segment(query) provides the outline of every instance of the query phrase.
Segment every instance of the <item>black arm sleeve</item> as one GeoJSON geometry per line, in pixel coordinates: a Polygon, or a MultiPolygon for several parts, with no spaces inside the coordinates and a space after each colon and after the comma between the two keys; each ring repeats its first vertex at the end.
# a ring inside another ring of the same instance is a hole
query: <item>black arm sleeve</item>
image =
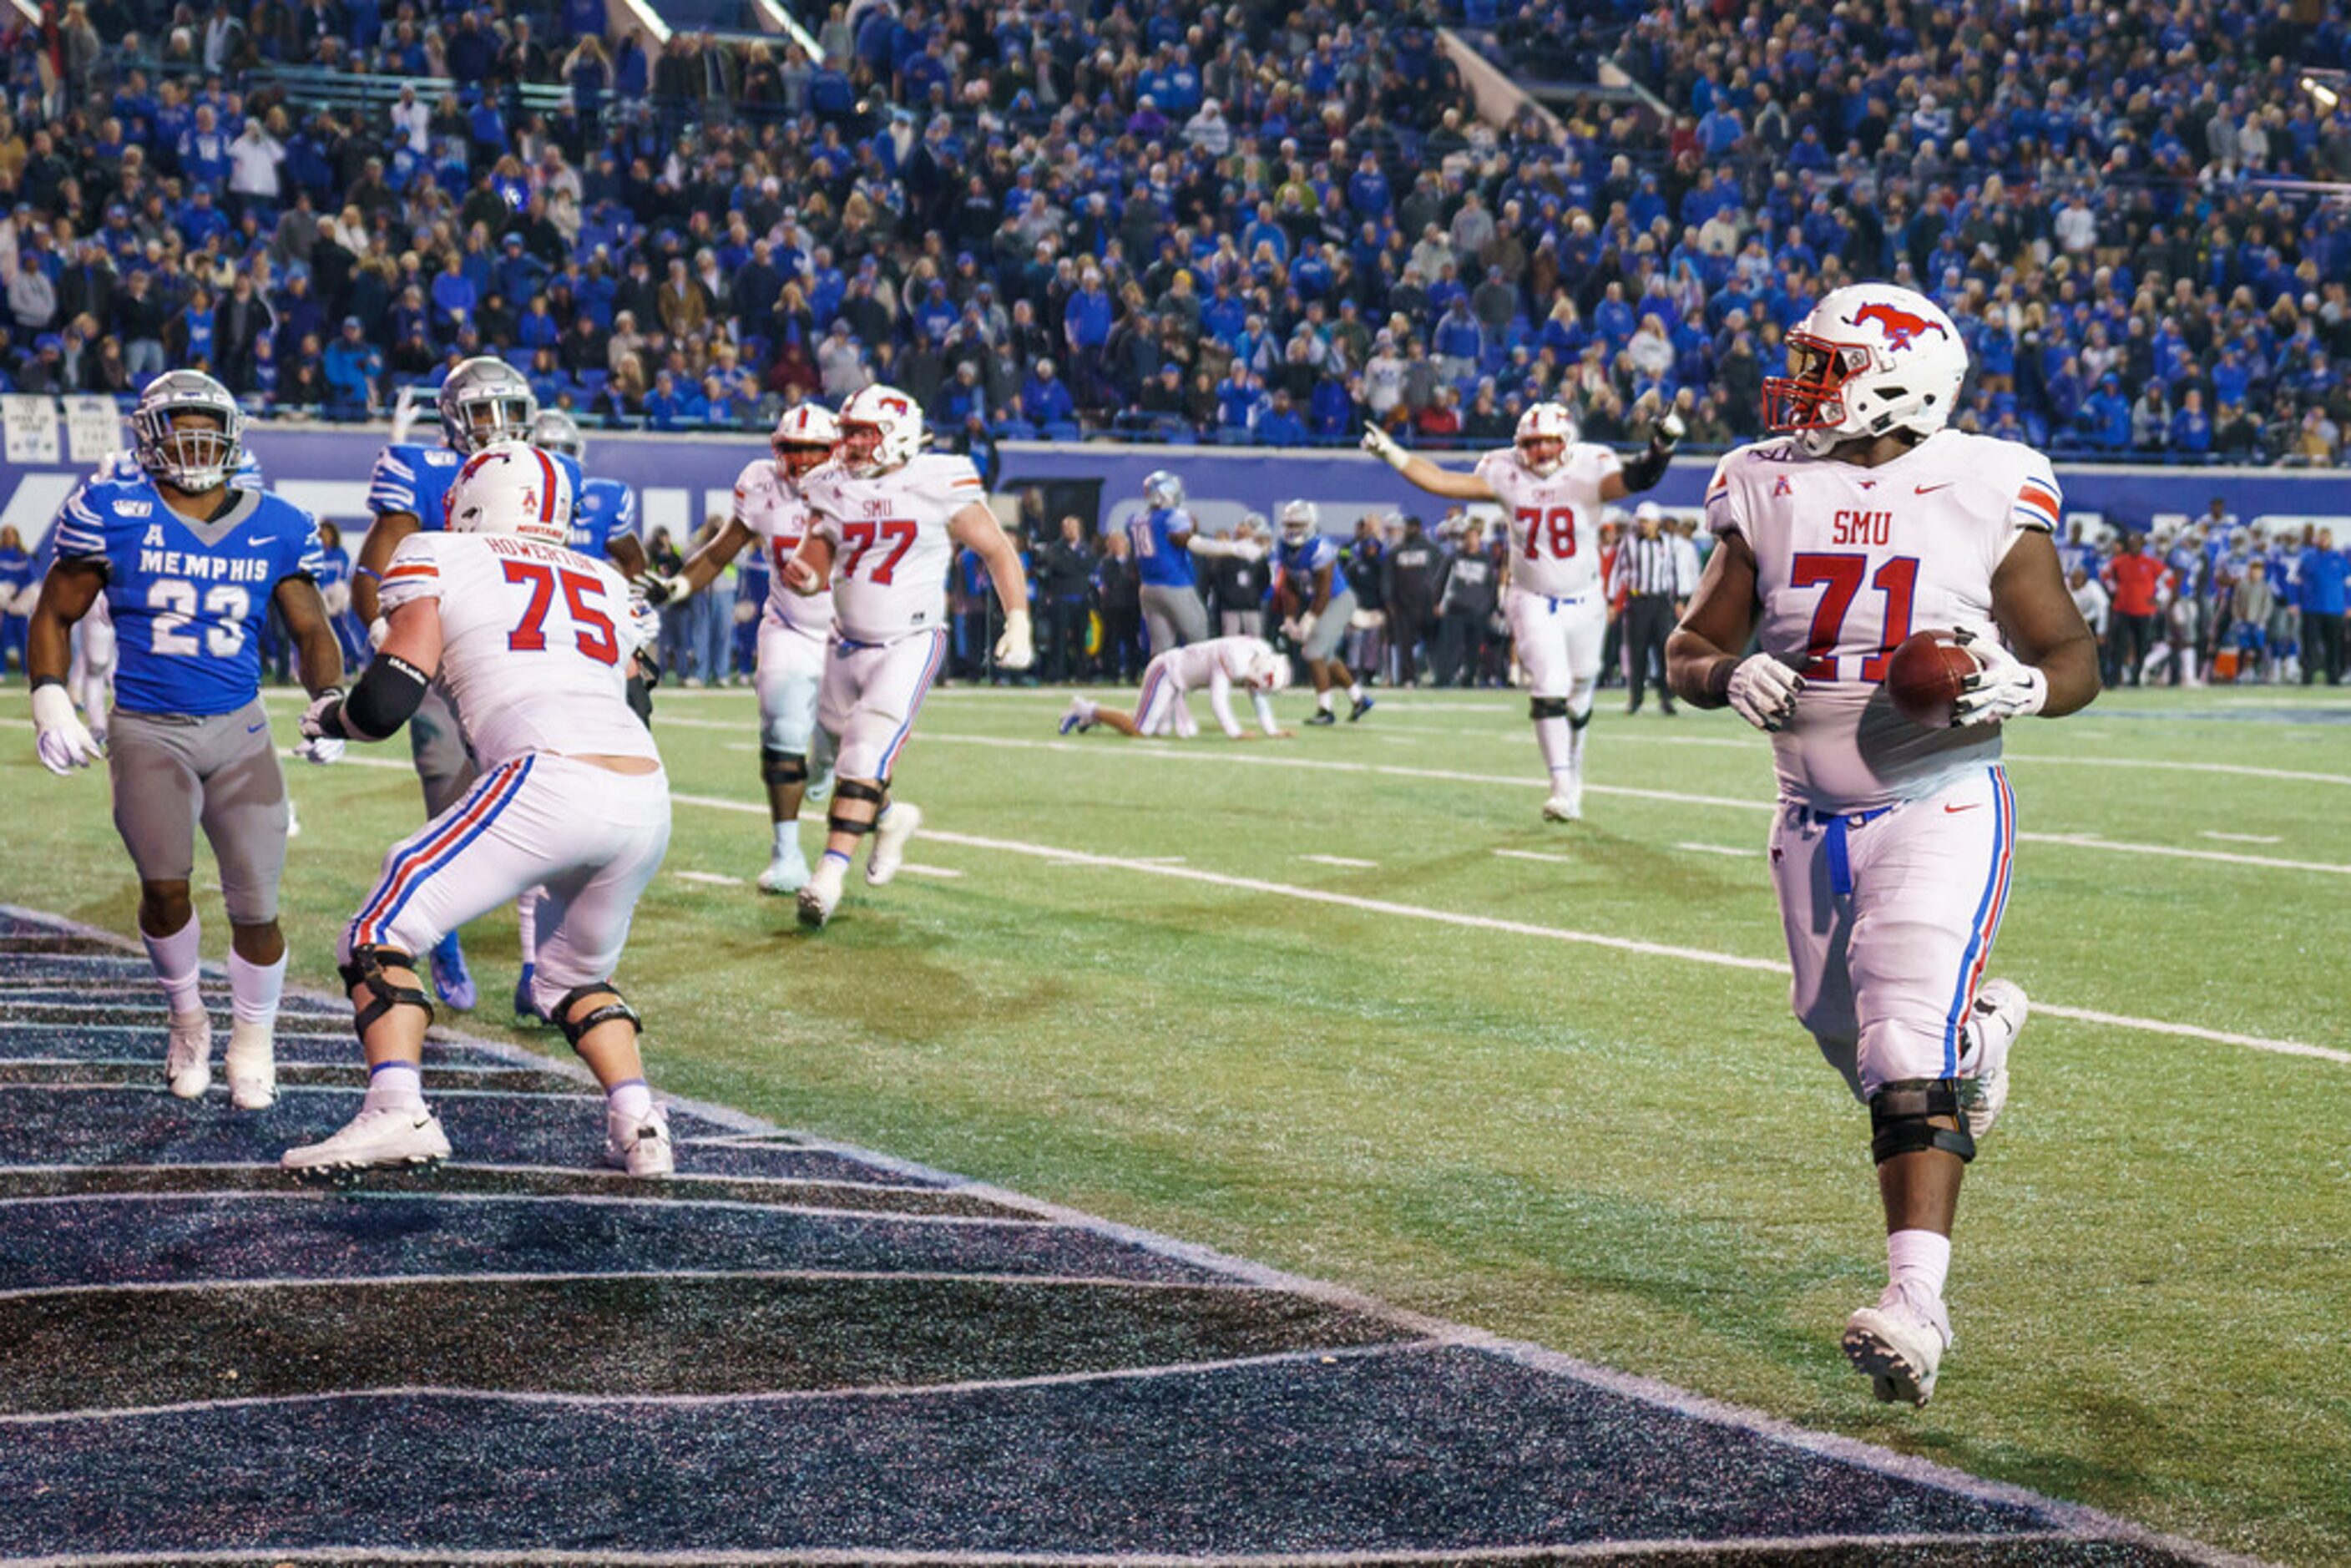
{"type": "Polygon", "coordinates": [[[1654,487],[1665,476],[1671,459],[1673,448],[1653,442],[1641,456],[1622,464],[1621,475],[1628,493],[1638,493],[1654,487]]]}
{"type": "Polygon", "coordinates": [[[426,692],[430,677],[415,666],[392,655],[378,654],[351,691],[320,716],[321,728],[329,735],[364,742],[386,739],[413,715],[426,692]]]}

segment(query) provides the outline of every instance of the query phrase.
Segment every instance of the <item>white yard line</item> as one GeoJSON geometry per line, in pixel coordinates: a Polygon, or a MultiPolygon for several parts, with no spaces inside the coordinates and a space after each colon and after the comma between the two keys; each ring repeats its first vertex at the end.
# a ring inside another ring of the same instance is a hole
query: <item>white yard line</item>
{"type": "Polygon", "coordinates": [[[722,886],[739,886],[745,884],[745,879],[737,876],[690,870],[681,870],[671,873],[672,876],[679,880],[704,884],[722,886]]]}
{"type": "Polygon", "coordinates": [[[903,873],[938,880],[961,880],[967,874],[960,870],[906,861],[900,865],[903,873]]]}
{"type": "Polygon", "coordinates": [[[1719,845],[1693,841],[1679,841],[1674,847],[1680,850],[1736,858],[1751,858],[1758,852],[1750,849],[1719,845]]]}
{"type": "Polygon", "coordinates": [[[1563,864],[1573,864],[1578,863],[1574,857],[1569,855],[1504,848],[1498,848],[1491,852],[1495,856],[1540,862],[1563,864]]]}
{"type": "Polygon", "coordinates": [[[2199,837],[2212,841],[2260,844],[2276,844],[2283,841],[2283,836],[2242,833],[2211,831],[2202,831],[2199,837]]]}
{"type": "Polygon", "coordinates": [[[1347,869],[1378,869],[1379,862],[1368,860],[1317,853],[1297,855],[1298,860],[1347,869]]]}

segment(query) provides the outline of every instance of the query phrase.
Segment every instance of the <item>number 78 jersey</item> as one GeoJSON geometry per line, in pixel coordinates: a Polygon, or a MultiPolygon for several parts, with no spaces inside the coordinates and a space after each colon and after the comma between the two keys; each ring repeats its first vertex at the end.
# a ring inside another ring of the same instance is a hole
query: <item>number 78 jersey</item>
{"type": "Polygon", "coordinates": [[[811,530],[834,545],[833,601],[836,630],[844,640],[881,645],[945,625],[946,580],[956,550],[949,528],[955,515],[970,506],[986,506],[985,487],[967,456],[925,453],[890,471],[871,478],[853,477],[838,465],[827,464],[801,481],[801,495],[810,508],[811,530]]]}
{"type": "Polygon", "coordinates": [[[1761,648],[1801,672],[1807,683],[1789,727],[1773,737],[1782,793],[1823,810],[1855,810],[1931,794],[1955,777],[2000,756],[1999,727],[1928,730],[1902,716],[1881,689],[1893,650],[1916,631],[1992,628],[1991,578],[2024,532],[2054,533],[2063,503],[2048,460],[2022,444],[1945,429],[1875,469],[1810,456],[1787,439],[1739,447],[1722,458],[1708,486],[1705,514],[1710,532],[1744,538],[1757,560],[1761,648]]]}
{"type": "Polygon", "coordinates": [[[1510,585],[1523,591],[1552,598],[1572,598],[1599,586],[1598,528],[1604,507],[1602,487],[1607,478],[1621,472],[1621,462],[1612,448],[1593,444],[1570,444],[1559,466],[1550,476],[1539,476],[1523,467],[1514,448],[1497,448],[1481,456],[1474,472],[1507,511],[1511,548],[1510,585]]]}

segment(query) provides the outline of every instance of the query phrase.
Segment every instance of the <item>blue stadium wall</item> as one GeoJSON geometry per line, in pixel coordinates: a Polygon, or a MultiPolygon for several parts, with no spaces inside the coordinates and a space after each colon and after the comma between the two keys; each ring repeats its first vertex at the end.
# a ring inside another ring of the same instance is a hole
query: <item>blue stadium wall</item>
{"type": "MultiPolygon", "coordinates": [[[[1144,476],[1162,466],[1181,476],[1202,521],[1220,530],[1250,509],[1270,514],[1282,500],[1300,496],[1320,504],[1326,530],[1343,531],[1365,511],[1394,509],[1437,517],[1446,504],[1411,488],[1380,463],[1354,452],[1007,442],[998,451],[995,481],[999,493],[1035,485],[1044,488],[1053,518],[1074,512],[1096,526],[1114,525],[1138,502],[1144,476]]],[[[2158,518],[2202,512],[2215,496],[2243,519],[2329,517],[2351,523],[2351,476],[2334,471],[2126,466],[2059,468],[2068,513],[2140,527],[2158,518]]],[[[758,437],[599,434],[590,436],[588,468],[636,486],[645,524],[681,536],[715,511],[724,512],[736,474],[766,449],[758,437]]],[[[365,528],[367,479],[385,435],[381,427],[255,430],[248,438],[273,486],[352,536],[365,528]]],[[[46,533],[63,498],[89,465],[65,462],[34,466],[0,461],[0,525],[16,526],[30,546],[46,533]]],[[[1700,500],[1711,460],[1678,460],[1655,494],[1669,508],[1694,508],[1700,500]]]]}

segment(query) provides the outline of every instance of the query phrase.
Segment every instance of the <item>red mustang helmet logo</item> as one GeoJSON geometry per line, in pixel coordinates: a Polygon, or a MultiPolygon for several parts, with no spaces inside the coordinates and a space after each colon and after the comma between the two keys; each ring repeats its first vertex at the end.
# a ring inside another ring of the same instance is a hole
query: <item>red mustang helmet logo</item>
{"type": "Polygon", "coordinates": [[[1881,302],[1863,306],[1848,322],[1856,326],[1876,321],[1885,334],[1889,351],[1901,351],[1912,347],[1914,339],[1930,329],[1949,339],[1949,330],[1940,323],[1881,302]]]}

